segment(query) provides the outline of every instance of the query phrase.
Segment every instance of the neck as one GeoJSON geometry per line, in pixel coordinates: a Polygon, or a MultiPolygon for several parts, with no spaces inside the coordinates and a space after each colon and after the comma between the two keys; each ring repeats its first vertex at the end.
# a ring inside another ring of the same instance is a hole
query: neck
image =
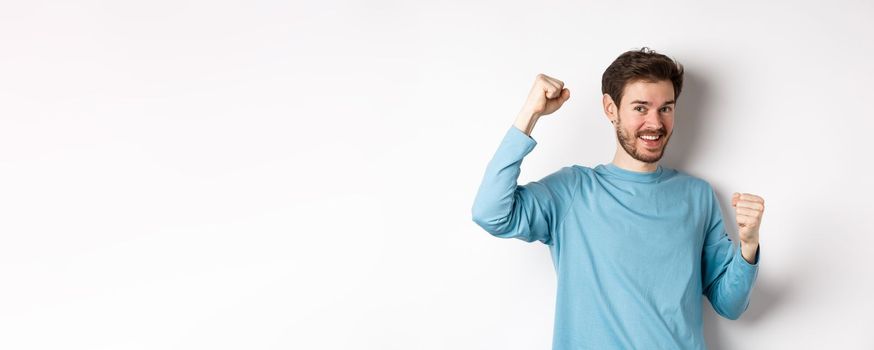
{"type": "Polygon", "coordinates": [[[657,170],[658,162],[650,163],[646,163],[633,158],[620,146],[618,144],[612,163],[616,166],[623,169],[638,172],[652,172],[657,170]]]}

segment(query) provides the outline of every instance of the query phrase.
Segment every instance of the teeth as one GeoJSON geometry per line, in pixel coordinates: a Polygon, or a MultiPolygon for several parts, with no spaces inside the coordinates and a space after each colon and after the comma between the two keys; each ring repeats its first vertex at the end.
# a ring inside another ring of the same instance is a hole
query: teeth
{"type": "Polygon", "coordinates": [[[641,138],[648,140],[656,140],[660,137],[657,135],[642,135],[641,138]]]}

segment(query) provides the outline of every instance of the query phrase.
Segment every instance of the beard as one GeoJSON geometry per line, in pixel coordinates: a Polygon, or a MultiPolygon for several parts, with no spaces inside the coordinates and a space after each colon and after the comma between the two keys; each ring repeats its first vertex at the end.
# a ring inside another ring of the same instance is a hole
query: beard
{"type": "Polygon", "coordinates": [[[623,148],[632,158],[645,163],[654,163],[660,160],[664,154],[666,148],[671,135],[667,134],[665,128],[643,130],[639,132],[628,132],[621,127],[621,118],[617,113],[617,121],[615,127],[618,141],[623,148]],[[638,147],[640,135],[661,135],[660,140],[660,147],[654,152],[645,151],[643,146],[638,147]]]}

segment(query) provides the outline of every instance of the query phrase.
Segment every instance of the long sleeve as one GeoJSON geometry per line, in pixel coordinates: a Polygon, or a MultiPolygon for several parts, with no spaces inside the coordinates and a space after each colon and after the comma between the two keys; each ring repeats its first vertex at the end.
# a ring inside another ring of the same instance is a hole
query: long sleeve
{"type": "Polygon", "coordinates": [[[702,253],[702,284],[704,293],[717,313],[728,319],[735,320],[747,309],[749,303],[751,291],[757,276],[761,246],[757,249],[753,265],[744,259],[741,253],[740,241],[737,245],[732,243],[725,230],[722,214],[714,192],[711,187],[709,198],[710,205],[708,225],[702,253]]]}
{"type": "Polygon", "coordinates": [[[553,245],[553,233],[561,218],[567,212],[575,189],[570,185],[573,174],[572,167],[565,167],[541,179],[522,186],[517,184],[522,160],[536,146],[536,141],[513,125],[507,131],[497,151],[489,163],[487,167],[472,208],[472,220],[492,235],[502,238],[516,238],[529,242],[536,240],[548,245],[553,245]]]}

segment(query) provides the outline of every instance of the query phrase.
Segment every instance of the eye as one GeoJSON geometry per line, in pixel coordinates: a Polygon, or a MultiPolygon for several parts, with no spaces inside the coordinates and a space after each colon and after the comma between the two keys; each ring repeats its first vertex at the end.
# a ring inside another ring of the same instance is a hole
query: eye
{"type": "Polygon", "coordinates": [[[644,112],[643,110],[640,110],[645,107],[640,105],[637,106],[633,108],[635,111],[644,112]]]}
{"type": "Polygon", "coordinates": [[[668,112],[672,111],[672,107],[666,106],[662,108],[663,113],[664,112],[668,112]]]}

